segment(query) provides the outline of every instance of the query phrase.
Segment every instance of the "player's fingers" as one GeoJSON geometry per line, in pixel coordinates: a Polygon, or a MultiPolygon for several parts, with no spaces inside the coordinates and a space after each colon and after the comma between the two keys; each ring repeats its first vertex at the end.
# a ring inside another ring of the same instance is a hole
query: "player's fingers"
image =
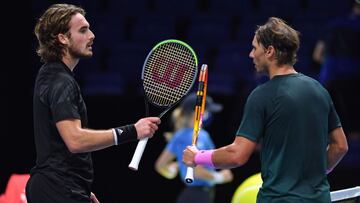
{"type": "Polygon", "coordinates": [[[193,158],[191,150],[188,147],[184,149],[183,154],[182,160],[184,164],[188,165],[186,166],[191,166],[191,167],[195,166],[193,162],[193,158]]]}
{"type": "Polygon", "coordinates": [[[191,146],[187,146],[187,147],[191,152],[195,153],[199,150],[195,147],[197,146],[192,145],[191,146]]]}
{"type": "Polygon", "coordinates": [[[157,125],[161,124],[161,119],[158,117],[147,117],[146,119],[153,123],[157,124],[157,125]]]}
{"type": "Polygon", "coordinates": [[[154,130],[154,131],[158,130],[158,125],[157,125],[153,123],[149,123],[150,128],[154,130]]]}

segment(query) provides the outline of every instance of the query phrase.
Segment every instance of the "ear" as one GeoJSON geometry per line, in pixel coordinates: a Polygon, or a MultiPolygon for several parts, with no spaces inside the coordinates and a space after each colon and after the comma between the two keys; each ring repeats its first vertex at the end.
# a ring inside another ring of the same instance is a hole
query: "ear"
{"type": "Polygon", "coordinates": [[[58,39],[60,43],[67,45],[69,41],[69,39],[67,35],[62,33],[59,33],[58,35],[58,39]]]}
{"type": "Polygon", "coordinates": [[[267,57],[271,57],[275,55],[275,48],[271,45],[269,46],[268,47],[265,52],[265,53],[267,57]]]}

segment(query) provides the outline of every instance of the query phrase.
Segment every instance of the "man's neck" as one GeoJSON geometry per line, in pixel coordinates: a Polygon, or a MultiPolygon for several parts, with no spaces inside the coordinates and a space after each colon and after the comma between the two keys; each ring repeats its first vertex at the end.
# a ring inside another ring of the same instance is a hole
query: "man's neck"
{"type": "Polygon", "coordinates": [[[282,65],[280,66],[274,66],[269,68],[269,77],[271,80],[274,76],[281,75],[286,75],[296,73],[298,72],[294,69],[294,67],[290,65],[282,65]]]}
{"type": "Polygon", "coordinates": [[[71,57],[67,56],[64,56],[62,59],[63,63],[65,63],[70,70],[73,71],[76,65],[78,64],[79,60],[80,59],[75,59],[71,57]]]}

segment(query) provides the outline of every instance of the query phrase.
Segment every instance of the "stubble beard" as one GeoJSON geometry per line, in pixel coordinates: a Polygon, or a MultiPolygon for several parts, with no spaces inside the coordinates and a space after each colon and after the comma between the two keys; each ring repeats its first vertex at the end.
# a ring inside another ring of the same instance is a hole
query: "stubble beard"
{"type": "Polygon", "coordinates": [[[88,48],[87,46],[85,51],[81,51],[80,49],[72,47],[71,45],[69,48],[69,54],[75,58],[79,58],[80,59],[84,58],[88,58],[92,57],[93,53],[92,50],[88,49],[88,48]]]}

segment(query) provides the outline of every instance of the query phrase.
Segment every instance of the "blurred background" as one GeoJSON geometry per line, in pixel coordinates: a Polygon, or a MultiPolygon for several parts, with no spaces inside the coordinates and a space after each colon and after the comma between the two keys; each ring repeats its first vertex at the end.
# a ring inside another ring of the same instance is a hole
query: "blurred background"
{"type": "MultiPolygon", "coordinates": [[[[54,3],[71,3],[83,7],[87,12],[86,17],[96,37],[93,47],[94,57],[81,60],[75,71],[76,77],[81,87],[88,111],[90,128],[105,129],[133,122],[145,115],[145,111],[140,77],[143,63],[149,51],[157,42],[167,39],[178,39],[190,44],[198,56],[200,65],[204,63],[209,65],[209,80],[208,91],[215,101],[224,105],[223,111],[215,116],[213,124],[208,128],[217,147],[231,143],[241,119],[243,107],[247,96],[253,88],[267,80],[263,77],[255,75],[252,61],[248,56],[251,49],[251,43],[256,26],[264,23],[269,16],[281,17],[301,33],[301,45],[298,55],[298,61],[295,65],[296,70],[318,79],[321,72],[322,63],[313,59],[314,48],[318,40],[323,38],[330,20],[340,16],[350,15],[353,0],[227,0],[75,0],[71,1],[41,0],[31,0],[22,2],[13,1],[12,14],[4,18],[3,34],[10,35],[2,41],[8,45],[3,62],[1,87],[5,98],[1,123],[0,194],[4,191],[10,175],[14,173],[28,173],[35,163],[35,150],[33,137],[32,102],[32,93],[35,76],[41,64],[35,52],[37,44],[33,31],[36,20],[47,7],[54,3]]],[[[137,143],[132,143],[110,148],[93,153],[95,176],[93,191],[101,202],[109,203],[126,202],[173,202],[183,185],[179,178],[167,180],[154,171],[154,162],[166,143],[162,133],[172,129],[166,114],[160,129],[147,145],[137,172],[129,170],[128,166],[137,143]]],[[[360,185],[360,178],[358,174],[360,167],[359,133],[352,133],[352,127],[344,126],[348,135],[350,150],[344,159],[329,176],[331,191],[360,185]]],[[[260,171],[259,153],[255,153],[246,165],[232,170],[235,176],[233,183],[217,186],[216,202],[222,203],[230,202],[235,190],[246,178],[260,171]]],[[[345,86],[353,98],[358,101],[360,86],[345,86]]],[[[340,110],[339,115],[360,124],[358,116],[349,117],[340,110]]],[[[336,107],[342,108],[339,101],[349,100],[349,96],[334,101],[336,107]]],[[[360,107],[356,107],[355,112],[359,111],[360,107]]]]}

